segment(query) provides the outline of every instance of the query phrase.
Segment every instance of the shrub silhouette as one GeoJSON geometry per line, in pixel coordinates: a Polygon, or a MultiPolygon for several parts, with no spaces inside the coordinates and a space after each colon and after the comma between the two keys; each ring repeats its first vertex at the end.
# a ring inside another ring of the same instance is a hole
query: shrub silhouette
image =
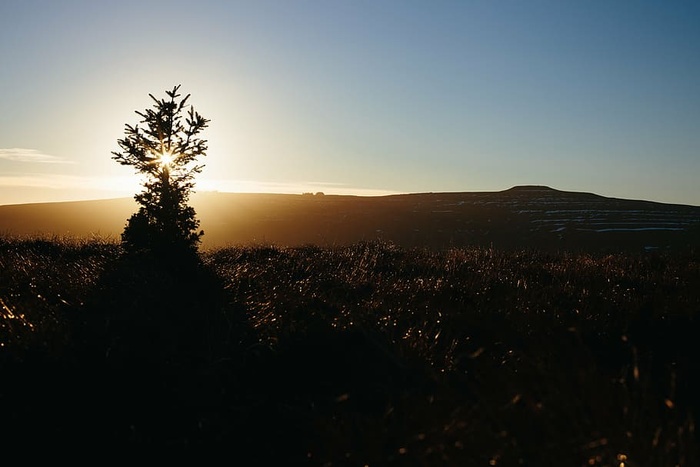
{"type": "Polygon", "coordinates": [[[137,172],[145,176],[144,191],[136,195],[135,199],[140,205],[139,210],[129,219],[122,235],[122,242],[127,252],[147,251],[163,257],[186,251],[195,251],[204,232],[198,231],[199,223],[194,209],[187,204],[191,190],[194,186],[193,177],[202,171],[203,165],[196,165],[197,158],[206,155],[207,141],[198,136],[208,125],[209,121],[196,112],[191,106],[182,120],[189,94],[182,98],[177,84],[171,91],[166,91],[167,99],[158,99],[149,94],[154,103],[152,108],[136,112],[141,118],[140,123],[144,126],[125,124],[126,137],[117,141],[122,151],[112,151],[112,158],[122,165],[132,165],[137,172]]]}

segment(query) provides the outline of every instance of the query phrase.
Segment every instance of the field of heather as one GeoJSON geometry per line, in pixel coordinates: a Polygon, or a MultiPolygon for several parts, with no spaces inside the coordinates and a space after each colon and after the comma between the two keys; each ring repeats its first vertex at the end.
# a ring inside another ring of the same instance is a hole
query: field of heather
{"type": "Polygon", "coordinates": [[[591,466],[698,465],[698,362],[696,355],[700,301],[700,258],[696,252],[621,254],[550,253],[474,247],[437,250],[401,247],[387,242],[356,243],[348,246],[283,248],[265,245],[213,249],[194,257],[159,259],[124,256],[118,244],[101,240],[80,241],[0,238],[0,405],[0,436],[5,454],[41,448],[81,451],[87,445],[105,452],[226,453],[230,459],[250,464],[330,466],[343,465],[570,465],[591,466]]]}

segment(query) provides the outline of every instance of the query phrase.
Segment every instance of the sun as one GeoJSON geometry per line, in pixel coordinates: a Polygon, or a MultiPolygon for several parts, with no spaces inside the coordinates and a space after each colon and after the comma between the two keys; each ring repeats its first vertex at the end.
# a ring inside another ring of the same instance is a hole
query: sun
{"type": "Polygon", "coordinates": [[[171,152],[165,151],[159,154],[158,153],[158,157],[156,161],[159,166],[169,168],[175,160],[175,157],[171,152]]]}

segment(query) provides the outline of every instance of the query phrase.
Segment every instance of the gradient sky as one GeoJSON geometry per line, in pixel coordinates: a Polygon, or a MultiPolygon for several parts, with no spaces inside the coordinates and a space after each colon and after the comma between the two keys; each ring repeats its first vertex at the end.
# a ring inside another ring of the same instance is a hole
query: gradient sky
{"type": "Polygon", "coordinates": [[[140,189],[133,171],[110,159],[126,123],[138,123],[137,111],[152,105],[148,93],[161,97],[177,83],[191,96],[189,102],[212,123],[203,135],[210,143],[198,184],[199,190],[295,193],[318,191],[361,195],[436,191],[497,191],[524,184],[541,184],[564,190],[594,192],[606,196],[700,205],[700,2],[684,1],[332,1],[73,1],[2,0],[0,14],[0,204],[130,196],[140,189]]]}

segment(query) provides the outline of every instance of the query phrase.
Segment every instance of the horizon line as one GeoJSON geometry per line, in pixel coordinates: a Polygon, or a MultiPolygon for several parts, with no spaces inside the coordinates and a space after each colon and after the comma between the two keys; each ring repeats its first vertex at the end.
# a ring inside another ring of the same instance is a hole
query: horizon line
{"type": "MultiPolygon", "coordinates": [[[[339,192],[326,192],[322,190],[312,191],[240,191],[213,189],[192,190],[192,195],[204,194],[243,195],[315,196],[313,197],[328,196],[332,197],[336,196],[368,198],[408,195],[445,194],[499,193],[521,188],[539,188],[564,193],[591,194],[606,198],[674,205],[694,207],[700,207],[700,205],[685,203],[660,201],[638,198],[626,198],[605,195],[589,191],[579,191],[554,188],[547,185],[531,184],[515,185],[508,188],[497,190],[490,189],[478,190],[451,190],[401,191],[377,190],[364,189],[365,193],[339,192]]],[[[104,194],[91,197],[77,196],[70,196],[63,199],[23,201],[0,203],[0,207],[69,203],[90,202],[134,199],[135,194],[108,195],[104,194]]]]}

